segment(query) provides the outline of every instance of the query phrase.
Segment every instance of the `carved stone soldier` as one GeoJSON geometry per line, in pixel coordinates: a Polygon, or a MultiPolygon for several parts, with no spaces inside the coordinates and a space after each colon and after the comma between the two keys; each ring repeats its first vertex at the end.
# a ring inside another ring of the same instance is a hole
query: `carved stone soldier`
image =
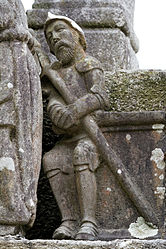
{"type": "Polygon", "coordinates": [[[36,193],[41,161],[42,116],[42,103],[40,81],[38,74],[36,65],[32,54],[29,48],[32,48],[34,41],[28,29],[25,12],[22,4],[20,0],[2,0],[0,6],[0,95],[0,136],[1,140],[0,147],[0,236],[21,234],[26,226],[31,226],[35,218],[37,198],[36,193]]]}
{"type": "Polygon", "coordinates": [[[50,65],[43,54],[39,52],[38,55],[43,71],[43,75],[47,76],[51,82],[47,84],[48,104],[47,109],[53,125],[53,130],[59,134],[64,134],[63,139],[55,145],[55,147],[44,156],[44,168],[51,185],[54,194],[60,209],[62,216],[62,224],[55,231],[53,235],[53,239],[68,239],[73,238],[87,240],[94,240],[97,235],[97,225],[95,216],[96,204],[96,193],[97,189],[96,185],[95,172],[99,164],[99,159],[97,150],[95,145],[83,130],[81,123],[81,119],[88,114],[92,113],[97,110],[107,108],[107,96],[104,89],[104,76],[99,62],[94,58],[85,54],[86,47],[86,43],[83,31],[73,20],[63,16],[56,16],[50,13],[44,28],[46,39],[52,53],[57,57],[58,61],[50,65]],[[67,102],[54,86],[54,82],[57,80],[56,75],[61,78],[72,95],[76,96],[77,100],[74,103],[67,105],[67,102]],[[77,203],[77,196],[75,196],[75,183],[76,185],[81,213],[81,224],[79,229],[76,233],[77,214],[76,209],[77,203]]]}

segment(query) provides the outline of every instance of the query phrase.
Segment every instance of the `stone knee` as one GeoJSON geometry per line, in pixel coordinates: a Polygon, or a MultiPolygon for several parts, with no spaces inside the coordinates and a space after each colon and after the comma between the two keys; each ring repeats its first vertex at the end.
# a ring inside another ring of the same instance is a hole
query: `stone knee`
{"type": "Polygon", "coordinates": [[[90,139],[85,139],[87,140],[81,140],[77,145],[74,151],[74,155],[73,162],[76,175],[76,182],[79,201],[80,208],[82,219],[81,224],[89,222],[96,225],[96,219],[95,215],[96,205],[96,196],[97,190],[95,174],[95,170],[98,166],[98,156],[95,145],[92,143],[90,139]]]}
{"type": "Polygon", "coordinates": [[[48,178],[52,177],[56,175],[61,172],[65,174],[69,174],[72,173],[73,169],[72,160],[72,151],[67,145],[63,144],[57,144],[53,149],[45,154],[43,158],[43,165],[44,171],[47,175],[48,178]]]}
{"type": "MultiPolygon", "coordinates": [[[[76,189],[75,182],[75,178],[72,161],[72,149],[70,149],[70,147],[66,145],[61,143],[62,144],[57,144],[51,151],[46,153],[43,158],[43,163],[44,171],[47,175],[47,179],[48,178],[54,195],[56,199],[58,205],[61,212],[62,219],[62,223],[64,222],[75,221],[77,218],[77,212],[78,214],[77,208],[76,189]]],[[[59,235],[57,234],[59,230],[55,232],[54,237],[58,238],[59,235]]]]}
{"type": "Polygon", "coordinates": [[[90,139],[84,139],[79,142],[74,150],[73,159],[73,163],[75,172],[80,172],[88,169],[92,172],[94,172],[98,166],[99,164],[98,154],[97,151],[96,147],[92,142],[90,139]]]}
{"type": "Polygon", "coordinates": [[[61,170],[56,167],[55,164],[54,160],[51,159],[53,159],[52,157],[52,153],[48,152],[44,155],[43,160],[43,167],[44,171],[47,175],[47,177],[48,179],[58,174],[58,172],[59,174],[61,170]]]}

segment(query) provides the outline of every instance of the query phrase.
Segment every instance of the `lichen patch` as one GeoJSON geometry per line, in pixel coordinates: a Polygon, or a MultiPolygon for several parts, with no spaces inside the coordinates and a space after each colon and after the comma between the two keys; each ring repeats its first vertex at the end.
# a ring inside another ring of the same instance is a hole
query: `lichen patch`
{"type": "Polygon", "coordinates": [[[160,180],[164,180],[164,174],[161,174],[159,177],[160,180]]]}
{"type": "Polygon", "coordinates": [[[35,204],[32,198],[28,200],[26,204],[28,207],[29,208],[33,210],[35,208],[35,204]]]}
{"type": "Polygon", "coordinates": [[[164,155],[163,150],[162,152],[161,148],[156,148],[152,151],[152,155],[150,159],[150,160],[155,162],[158,169],[163,169],[165,168],[164,155]]]}
{"type": "Polygon", "coordinates": [[[154,124],[152,127],[153,130],[157,130],[158,132],[162,132],[165,126],[164,124],[154,124]]]}
{"type": "Polygon", "coordinates": [[[1,157],[0,160],[0,171],[4,170],[5,169],[12,171],[15,171],[15,165],[13,159],[9,157],[1,157]]]}
{"type": "Polygon", "coordinates": [[[117,248],[121,249],[125,249],[123,248],[127,249],[128,247],[129,246],[133,244],[132,240],[128,240],[130,241],[124,241],[119,243],[119,247],[117,248]]]}
{"type": "Polygon", "coordinates": [[[120,169],[118,169],[117,172],[118,174],[122,174],[122,170],[120,169]]]}
{"type": "Polygon", "coordinates": [[[154,190],[154,194],[158,195],[160,199],[162,199],[163,201],[165,194],[165,187],[157,187],[155,191],[154,190]]]}
{"type": "Polygon", "coordinates": [[[131,140],[131,135],[129,134],[126,135],[126,140],[129,141],[131,140]]]}
{"type": "Polygon", "coordinates": [[[7,85],[9,89],[13,88],[13,85],[10,81],[7,85]]]}
{"type": "Polygon", "coordinates": [[[158,228],[152,224],[150,223],[146,223],[143,217],[138,217],[136,222],[135,223],[131,223],[128,230],[130,232],[131,236],[132,236],[139,239],[144,239],[150,237],[152,237],[158,234],[158,228]]]}
{"type": "Polygon", "coordinates": [[[19,148],[19,152],[24,153],[24,150],[21,148],[19,148]]]}

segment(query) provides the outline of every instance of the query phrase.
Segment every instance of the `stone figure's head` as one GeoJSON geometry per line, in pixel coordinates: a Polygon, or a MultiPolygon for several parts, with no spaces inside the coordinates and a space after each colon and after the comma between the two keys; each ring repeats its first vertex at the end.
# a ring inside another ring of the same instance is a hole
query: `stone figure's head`
{"type": "Polygon", "coordinates": [[[83,30],[71,19],[67,17],[63,16],[53,15],[52,13],[48,13],[48,18],[46,22],[44,27],[44,31],[46,39],[51,51],[63,65],[68,64],[75,56],[76,51],[79,46],[84,50],[86,50],[86,42],[83,30]]]}

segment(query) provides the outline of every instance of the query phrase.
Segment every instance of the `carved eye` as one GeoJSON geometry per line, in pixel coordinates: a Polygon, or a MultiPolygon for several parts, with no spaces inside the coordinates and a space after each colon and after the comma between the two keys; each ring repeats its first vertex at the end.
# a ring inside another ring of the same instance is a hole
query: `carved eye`
{"type": "Polygon", "coordinates": [[[50,31],[49,33],[46,34],[47,38],[50,39],[52,35],[50,31]]]}
{"type": "Polygon", "coordinates": [[[56,32],[60,32],[64,30],[66,28],[62,27],[58,27],[60,28],[56,28],[55,32],[56,30],[56,32]]]}

